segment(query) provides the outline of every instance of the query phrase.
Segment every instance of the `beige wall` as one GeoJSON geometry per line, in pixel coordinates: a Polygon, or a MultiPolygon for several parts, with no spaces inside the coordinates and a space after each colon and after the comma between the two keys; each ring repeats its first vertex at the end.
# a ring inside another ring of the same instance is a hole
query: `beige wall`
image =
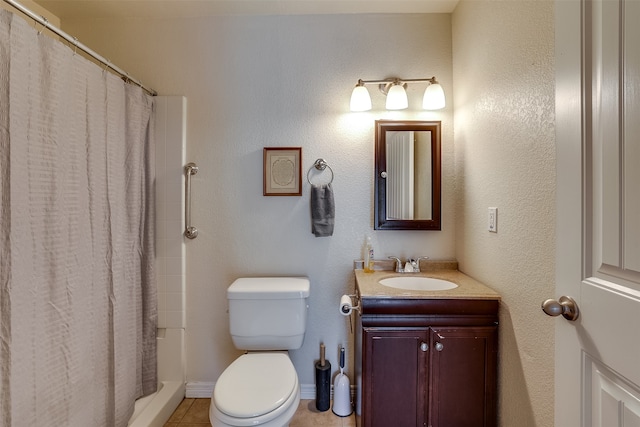
{"type": "MultiPolygon", "coordinates": [[[[167,19],[83,20],[62,22],[64,29],[164,95],[182,94],[187,97],[187,160],[198,162],[199,172],[193,179],[193,223],[200,231],[197,239],[187,242],[187,380],[213,382],[237,354],[228,335],[226,288],[237,277],[247,275],[309,275],[312,283],[308,332],[302,349],[291,353],[302,383],[314,385],[314,363],[322,340],[327,346],[329,360],[337,367],[338,344],[351,345],[349,322],[337,312],[340,295],[353,290],[352,261],[359,257],[366,232],[372,235],[377,256],[425,256],[454,259],[454,171],[451,108],[440,112],[386,113],[382,96],[374,87],[370,93],[379,110],[368,113],[349,113],[349,96],[358,78],[375,79],[397,75],[408,78],[437,76],[447,93],[452,94],[450,14],[434,15],[235,16],[167,19]],[[443,232],[372,232],[374,120],[378,118],[430,119],[443,121],[443,232]],[[302,197],[262,197],[262,149],[266,146],[302,146],[304,184],[302,197]],[[335,173],[336,227],[332,238],[314,238],[310,229],[309,188],[304,175],[317,157],[325,158],[335,173]]],[[[413,85],[408,90],[413,110],[418,111],[425,86],[413,85]]]]}
{"type": "Polygon", "coordinates": [[[456,217],[456,253],[462,271],[490,285],[504,296],[501,311],[500,397],[499,412],[502,426],[553,426],[553,344],[553,321],[540,311],[541,301],[554,295],[555,219],[554,53],[553,1],[461,1],[453,15],[453,37],[455,100],[456,217]],[[487,232],[487,207],[498,207],[498,234],[487,232]]]}

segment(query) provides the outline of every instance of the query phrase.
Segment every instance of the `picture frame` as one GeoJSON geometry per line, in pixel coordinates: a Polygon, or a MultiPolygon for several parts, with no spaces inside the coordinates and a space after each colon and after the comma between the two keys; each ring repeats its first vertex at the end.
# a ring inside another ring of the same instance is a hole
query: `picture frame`
{"type": "Polygon", "coordinates": [[[302,186],[301,182],[302,170],[301,147],[264,147],[263,152],[263,196],[301,196],[302,192],[302,186]]]}

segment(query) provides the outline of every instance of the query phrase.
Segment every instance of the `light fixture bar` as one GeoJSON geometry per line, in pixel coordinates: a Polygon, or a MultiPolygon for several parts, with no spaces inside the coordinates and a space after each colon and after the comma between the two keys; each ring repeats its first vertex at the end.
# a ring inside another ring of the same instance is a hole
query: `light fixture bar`
{"type": "Polygon", "coordinates": [[[391,78],[383,80],[366,80],[358,79],[358,85],[375,84],[385,84],[397,82],[402,83],[426,82],[434,84],[438,82],[434,76],[430,78],[416,79],[411,79],[391,78]]]}
{"type": "Polygon", "coordinates": [[[436,110],[444,108],[446,103],[443,89],[434,76],[430,78],[410,79],[403,79],[395,77],[389,78],[382,80],[367,80],[359,79],[352,93],[350,105],[352,111],[367,111],[371,109],[371,99],[365,85],[377,84],[381,92],[387,97],[386,108],[390,110],[404,109],[408,106],[406,94],[406,88],[408,83],[418,83],[425,82],[429,83],[423,97],[423,108],[429,110],[436,110]]]}

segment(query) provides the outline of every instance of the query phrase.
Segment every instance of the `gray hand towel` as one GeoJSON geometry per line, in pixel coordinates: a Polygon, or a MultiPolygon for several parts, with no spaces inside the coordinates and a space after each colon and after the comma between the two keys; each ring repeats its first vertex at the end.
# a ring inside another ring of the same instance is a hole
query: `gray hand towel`
{"type": "Polygon", "coordinates": [[[311,185],[310,204],[311,211],[312,233],[317,237],[325,237],[332,236],[334,227],[335,217],[335,205],[331,183],[324,185],[311,185]]]}

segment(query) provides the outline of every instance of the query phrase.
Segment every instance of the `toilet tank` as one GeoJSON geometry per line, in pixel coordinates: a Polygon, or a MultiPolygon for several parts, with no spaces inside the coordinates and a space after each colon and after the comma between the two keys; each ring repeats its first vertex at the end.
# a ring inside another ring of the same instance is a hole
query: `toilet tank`
{"type": "Polygon", "coordinates": [[[288,350],[301,348],[303,341],[307,323],[308,301],[310,290],[310,280],[305,277],[263,277],[261,278],[240,278],[234,281],[227,291],[229,306],[230,333],[235,346],[239,349],[246,350],[288,350]]]}

